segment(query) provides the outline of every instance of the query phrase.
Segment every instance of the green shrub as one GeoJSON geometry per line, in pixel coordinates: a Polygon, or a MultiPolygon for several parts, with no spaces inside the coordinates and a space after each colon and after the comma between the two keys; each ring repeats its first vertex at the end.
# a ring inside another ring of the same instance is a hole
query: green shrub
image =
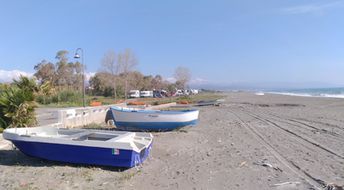
{"type": "Polygon", "coordinates": [[[36,107],[35,100],[34,102],[36,89],[35,86],[35,81],[26,77],[22,77],[17,81],[15,80],[13,85],[3,89],[0,95],[0,127],[4,129],[8,127],[27,127],[35,124],[36,120],[34,110],[36,107]]]}
{"type": "Polygon", "coordinates": [[[186,101],[190,103],[191,101],[192,103],[192,98],[189,96],[183,96],[179,97],[175,100],[178,101],[186,101]]]}
{"type": "MultiPolygon", "coordinates": [[[[36,101],[40,104],[41,104],[45,105],[50,104],[54,102],[53,100],[54,100],[52,96],[40,95],[36,97],[36,101]]],[[[57,97],[56,100],[57,102],[57,97]]]]}
{"type": "Polygon", "coordinates": [[[58,96],[59,101],[62,102],[81,102],[82,98],[82,93],[75,91],[62,91],[57,94],[58,96]]]}
{"type": "Polygon", "coordinates": [[[38,103],[47,105],[50,104],[67,104],[73,106],[78,106],[82,105],[82,93],[78,91],[67,90],[63,90],[51,96],[43,95],[41,95],[37,96],[36,100],[38,103]]]}

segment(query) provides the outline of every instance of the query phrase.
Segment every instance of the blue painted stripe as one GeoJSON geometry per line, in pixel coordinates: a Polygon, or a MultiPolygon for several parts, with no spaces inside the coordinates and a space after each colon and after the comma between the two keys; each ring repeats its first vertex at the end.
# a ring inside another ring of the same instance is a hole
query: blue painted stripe
{"type": "Polygon", "coordinates": [[[117,128],[122,130],[137,131],[169,131],[183,127],[188,126],[193,126],[197,124],[198,120],[191,120],[193,121],[183,122],[119,122],[115,121],[115,124],[117,128]]]}
{"type": "Polygon", "coordinates": [[[87,164],[101,165],[106,166],[125,167],[129,168],[142,163],[148,156],[151,148],[151,145],[140,153],[130,150],[125,150],[121,149],[117,150],[118,154],[113,154],[114,150],[111,148],[89,147],[85,146],[69,145],[36,142],[18,141],[12,141],[15,146],[26,155],[45,159],[49,160],[66,162],[70,163],[87,164]]]}

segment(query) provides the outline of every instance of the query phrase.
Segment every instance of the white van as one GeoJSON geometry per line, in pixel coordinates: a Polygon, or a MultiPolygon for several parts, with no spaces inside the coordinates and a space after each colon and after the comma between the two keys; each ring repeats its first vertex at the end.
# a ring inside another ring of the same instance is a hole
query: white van
{"type": "Polygon", "coordinates": [[[191,89],[190,91],[192,92],[190,93],[194,95],[199,93],[200,92],[196,89],[191,89]]]}
{"type": "Polygon", "coordinates": [[[142,98],[149,97],[153,97],[153,91],[140,91],[140,97],[144,97],[142,98]]]}
{"type": "Polygon", "coordinates": [[[183,96],[184,94],[182,90],[177,90],[174,95],[175,96],[183,96]]]}
{"type": "Polygon", "coordinates": [[[138,90],[130,90],[129,93],[129,98],[139,98],[140,96],[140,91],[138,90]]]}

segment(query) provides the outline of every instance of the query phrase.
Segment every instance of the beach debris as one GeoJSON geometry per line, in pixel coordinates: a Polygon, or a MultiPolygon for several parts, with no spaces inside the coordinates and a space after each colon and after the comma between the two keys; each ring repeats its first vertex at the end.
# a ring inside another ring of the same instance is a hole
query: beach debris
{"type": "Polygon", "coordinates": [[[271,185],[272,187],[287,186],[297,186],[301,184],[301,182],[300,182],[294,181],[296,182],[287,182],[279,183],[271,185]]]}
{"type": "Polygon", "coordinates": [[[277,171],[283,172],[283,170],[276,166],[274,166],[271,164],[267,162],[263,161],[261,162],[254,162],[253,164],[265,167],[272,168],[277,171]]]}
{"type": "Polygon", "coordinates": [[[325,190],[344,190],[344,186],[340,186],[332,183],[329,184],[328,183],[324,189],[325,190]]]}
{"type": "Polygon", "coordinates": [[[302,104],[298,104],[284,103],[278,103],[274,105],[277,107],[304,107],[306,106],[302,104]]]}
{"type": "Polygon", "coordinates": [[[220,104],[221,104],[226,101],[223,99],[219,99],[217,100],[203,100],[199,101],[195,104],[193,105],[196,106],[220,106],[220,104]]]}
{"type": "Polygon", "coordinates": [[[242,167],[248,163],[245,161],[244,161],[240,163],[239,167],[242,167]]]}
{"type": "Polygon", "coordinates": [[[100,185],[106,185],[110,182],[105,182],[100,185]]]}
{"type": "Polygon", "coordinates": [[[184,129],[177,129],[177,132],[184,133],[188,133],[188,131],[184,129]]]}

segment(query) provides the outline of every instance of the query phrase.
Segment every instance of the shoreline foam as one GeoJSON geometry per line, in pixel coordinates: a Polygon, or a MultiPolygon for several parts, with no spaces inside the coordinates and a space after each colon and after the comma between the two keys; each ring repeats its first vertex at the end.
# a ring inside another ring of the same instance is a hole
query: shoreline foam
{"type": "Polygon", "coordinates": [[[323,93],[319,94],[301,93],[285,92],[265,92],[271,94],[283,95],[290,96],[307,97],[311,97],[328,98],[344,98],[344,94],[327,94],[323,93]]]}

